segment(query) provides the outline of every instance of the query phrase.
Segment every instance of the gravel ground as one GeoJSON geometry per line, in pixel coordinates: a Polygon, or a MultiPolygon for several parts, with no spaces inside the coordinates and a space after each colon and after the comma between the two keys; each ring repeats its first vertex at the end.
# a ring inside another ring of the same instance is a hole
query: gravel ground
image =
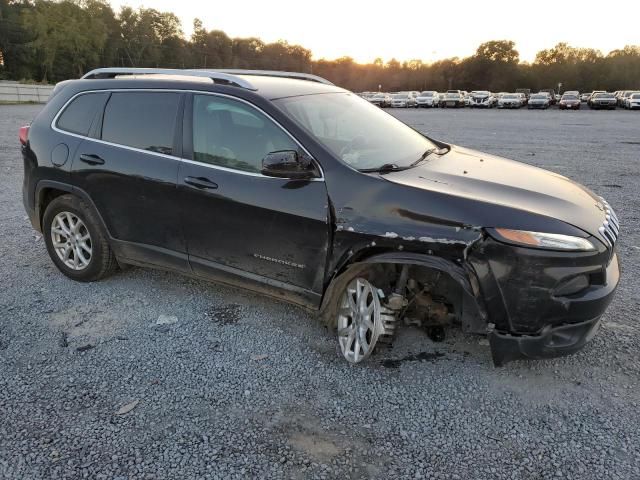
{"type": "Polygon", "coordinates": [[[23,210],[21,198],[22,165],[16,130],[36,114],[38,106],[0,106],[0,254],[3,260],[0,281],[0,478],[108,478],[255,478],[628,479],[640,479],[639,344],[640,280],[633,274],[640,266],[640,199],[639,172],[640,116],[635,112],[418,110],[392,112],[398,117],[438,138],[538,165],[577,179],[605,197],[616,207],[624,228],[619,247],[625,274],[599,334],[581,353],[561,359],[493,366],[485,340],[451,331],[443,343],[432,343],[420,330],[403,329],[393,349],[353,368],[337,357],[334,337],[304,311],[273,300],[160,271],[133,268],[96,284],[78,284],[61,275],[49,260],[42,240],[32,229],[23,210]]]}

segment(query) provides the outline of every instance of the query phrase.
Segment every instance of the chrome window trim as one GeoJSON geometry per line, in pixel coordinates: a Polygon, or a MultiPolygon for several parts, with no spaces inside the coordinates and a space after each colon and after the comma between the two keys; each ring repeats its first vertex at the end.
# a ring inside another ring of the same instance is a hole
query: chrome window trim
{"type": "Polygon", "coordinates": [[[186,163],[208,167],[213,169],[220,170],[243,175],[278,180],[287,180],[287,178],[275,177],[267,176],[260,173],[244,171],[175,156],[106,141],[99,139],[66,131],[58,127],[57,123],[60,117],[67,107],[73,100],[82,95],[94,93],[133,92],[141,92],[188,93],[217,96],[241,102],[258,111],[265,116],[296,143],[317,166],[321,176],[316,178],[306,179],[304,181],[320,181],[325,182],[324,171],[321,165],[302,144],[299,140],[270,115],[262,109],[254,104],[244,99],[223,93],[194,90],[137,88],[125,89],[104,89],[88,90],[76,93],[61,107],[54,117],[50,125],[53,130],[60,133],[106,145],[122,148],[133,151],[175,160],[186,163]]]}

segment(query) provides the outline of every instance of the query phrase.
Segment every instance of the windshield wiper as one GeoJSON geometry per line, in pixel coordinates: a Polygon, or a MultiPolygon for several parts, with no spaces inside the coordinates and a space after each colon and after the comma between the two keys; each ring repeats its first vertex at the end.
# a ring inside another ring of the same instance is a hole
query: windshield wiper
{"type": "Polygon", "coordinates": [[[419,158],[411,164],[409,165],[412,167],[417,165],[423,161],[429,156],[434,153],[441,155],[448,152],[448,150],[447,149],[434,147],[434,148],[427,149],[421,156],[420,158],[419,158]]]}
{"type": "Polygon", "coordinates": [[[405,169],[409,167],[400,167],[396,164],[392,163],[386,163],[378,167],[373,168],[361,169],[359,170],[366,173],[374,172],[384,173],[400,171],[405,169]]]}
{"type": "Polygon", "coordinates": [[[401,167],[394,163],[386,163],[378,167],[373,168],[359,169],[359,171],[366,173],[376,172],[381,173],[387,173],[401,171],[409,169],[417,165],[421,162],[425,160],[428,156],[434,153],[441,155],[446,153],[450,150],[446,148],[439,148],[435,147],[427,150],[423,153],[419,159],[410,164],[406,166],[401,167]]]}

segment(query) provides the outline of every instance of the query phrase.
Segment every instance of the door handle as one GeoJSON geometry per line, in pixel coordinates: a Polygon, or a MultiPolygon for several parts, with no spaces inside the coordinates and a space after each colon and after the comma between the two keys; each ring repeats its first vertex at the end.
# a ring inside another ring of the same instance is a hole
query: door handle
{"type": "Polygon", "coordinates": [[[189,176],[184,179],[184,181],[186,184],[194,187],[200,189],[217,189],[218,185],[215,183],[204,177],[193,177],[189,176]]]}
{"type": "Polygon", "coordinates": [[[100,156],[93,154],[81,154],[79,158],[83,162],[90,165],[102,165],[106,162],[100,156]]]}

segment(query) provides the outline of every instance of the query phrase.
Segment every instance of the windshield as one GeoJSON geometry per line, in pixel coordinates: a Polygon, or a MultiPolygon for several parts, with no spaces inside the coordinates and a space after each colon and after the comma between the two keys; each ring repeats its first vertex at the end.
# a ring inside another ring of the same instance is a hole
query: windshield
{"type": "Polygon", "coordinates": [[[446,96],[448,98],[459,98],[460,96],[460,94],[458,93],[447,93],[446,96]]]}
{"type": "Polygon", "coordinates": [[[376,98],[384,98],[385,96],[385,94],[377,94],[373,97],[376,98]]]}
{"type": "Polygon", "coordinates": [[[640,93],[635,93],[631,95],[630,94],[631,99],[640,99],[640,93]]]}
{"type": "Polygon", "coordinates": [[[427,91],[425,91],[420,93],[420,96],[425,97],[429,97],[433,96],[433,92],[427,91]]]}
{"type": "Polygon", "coordinates": [[[531,96],[531,99],[546,99],[547,97],[547,95],[537,94],[535,94],[531,96]]]}
{"type": "Polygon", "coordinates": [[[613,94],[611,93],[599,93],[595,95],[595,98],[607,98],[612,99],[610,98],[615,98],[613,94]]]}
{"type": "Polygon", "coordinates": [[[347,93],[331,93],[283,98],[273,101],[276,105],[308,132],[321,144],[337,157],[347,164],[357,169],[374,169],[390,163],[406,168],[420,158],[427,150],[436,148],[434,144],[422,135],[387,113],[354,95],[347,93]]]}
{"type": "Polygon", "coordinates": [[[512,94],[506,94],[502,96],[504,97],[502,98],[507,99],[516,99],[520,98],[520,95],[512,94]]]}
{"type": "Polygon", "coordinates": [[[392,98],[397,99],[406,99],[408,98],[408,94],[396,94],[392,96],[394,97],[392,98]]]}
{"type": "Polygon", "coordinates": [[[578,97],[574,95],[565,95],[567,94],[563,95],[562,100],[578,100],[578,97]]]}

